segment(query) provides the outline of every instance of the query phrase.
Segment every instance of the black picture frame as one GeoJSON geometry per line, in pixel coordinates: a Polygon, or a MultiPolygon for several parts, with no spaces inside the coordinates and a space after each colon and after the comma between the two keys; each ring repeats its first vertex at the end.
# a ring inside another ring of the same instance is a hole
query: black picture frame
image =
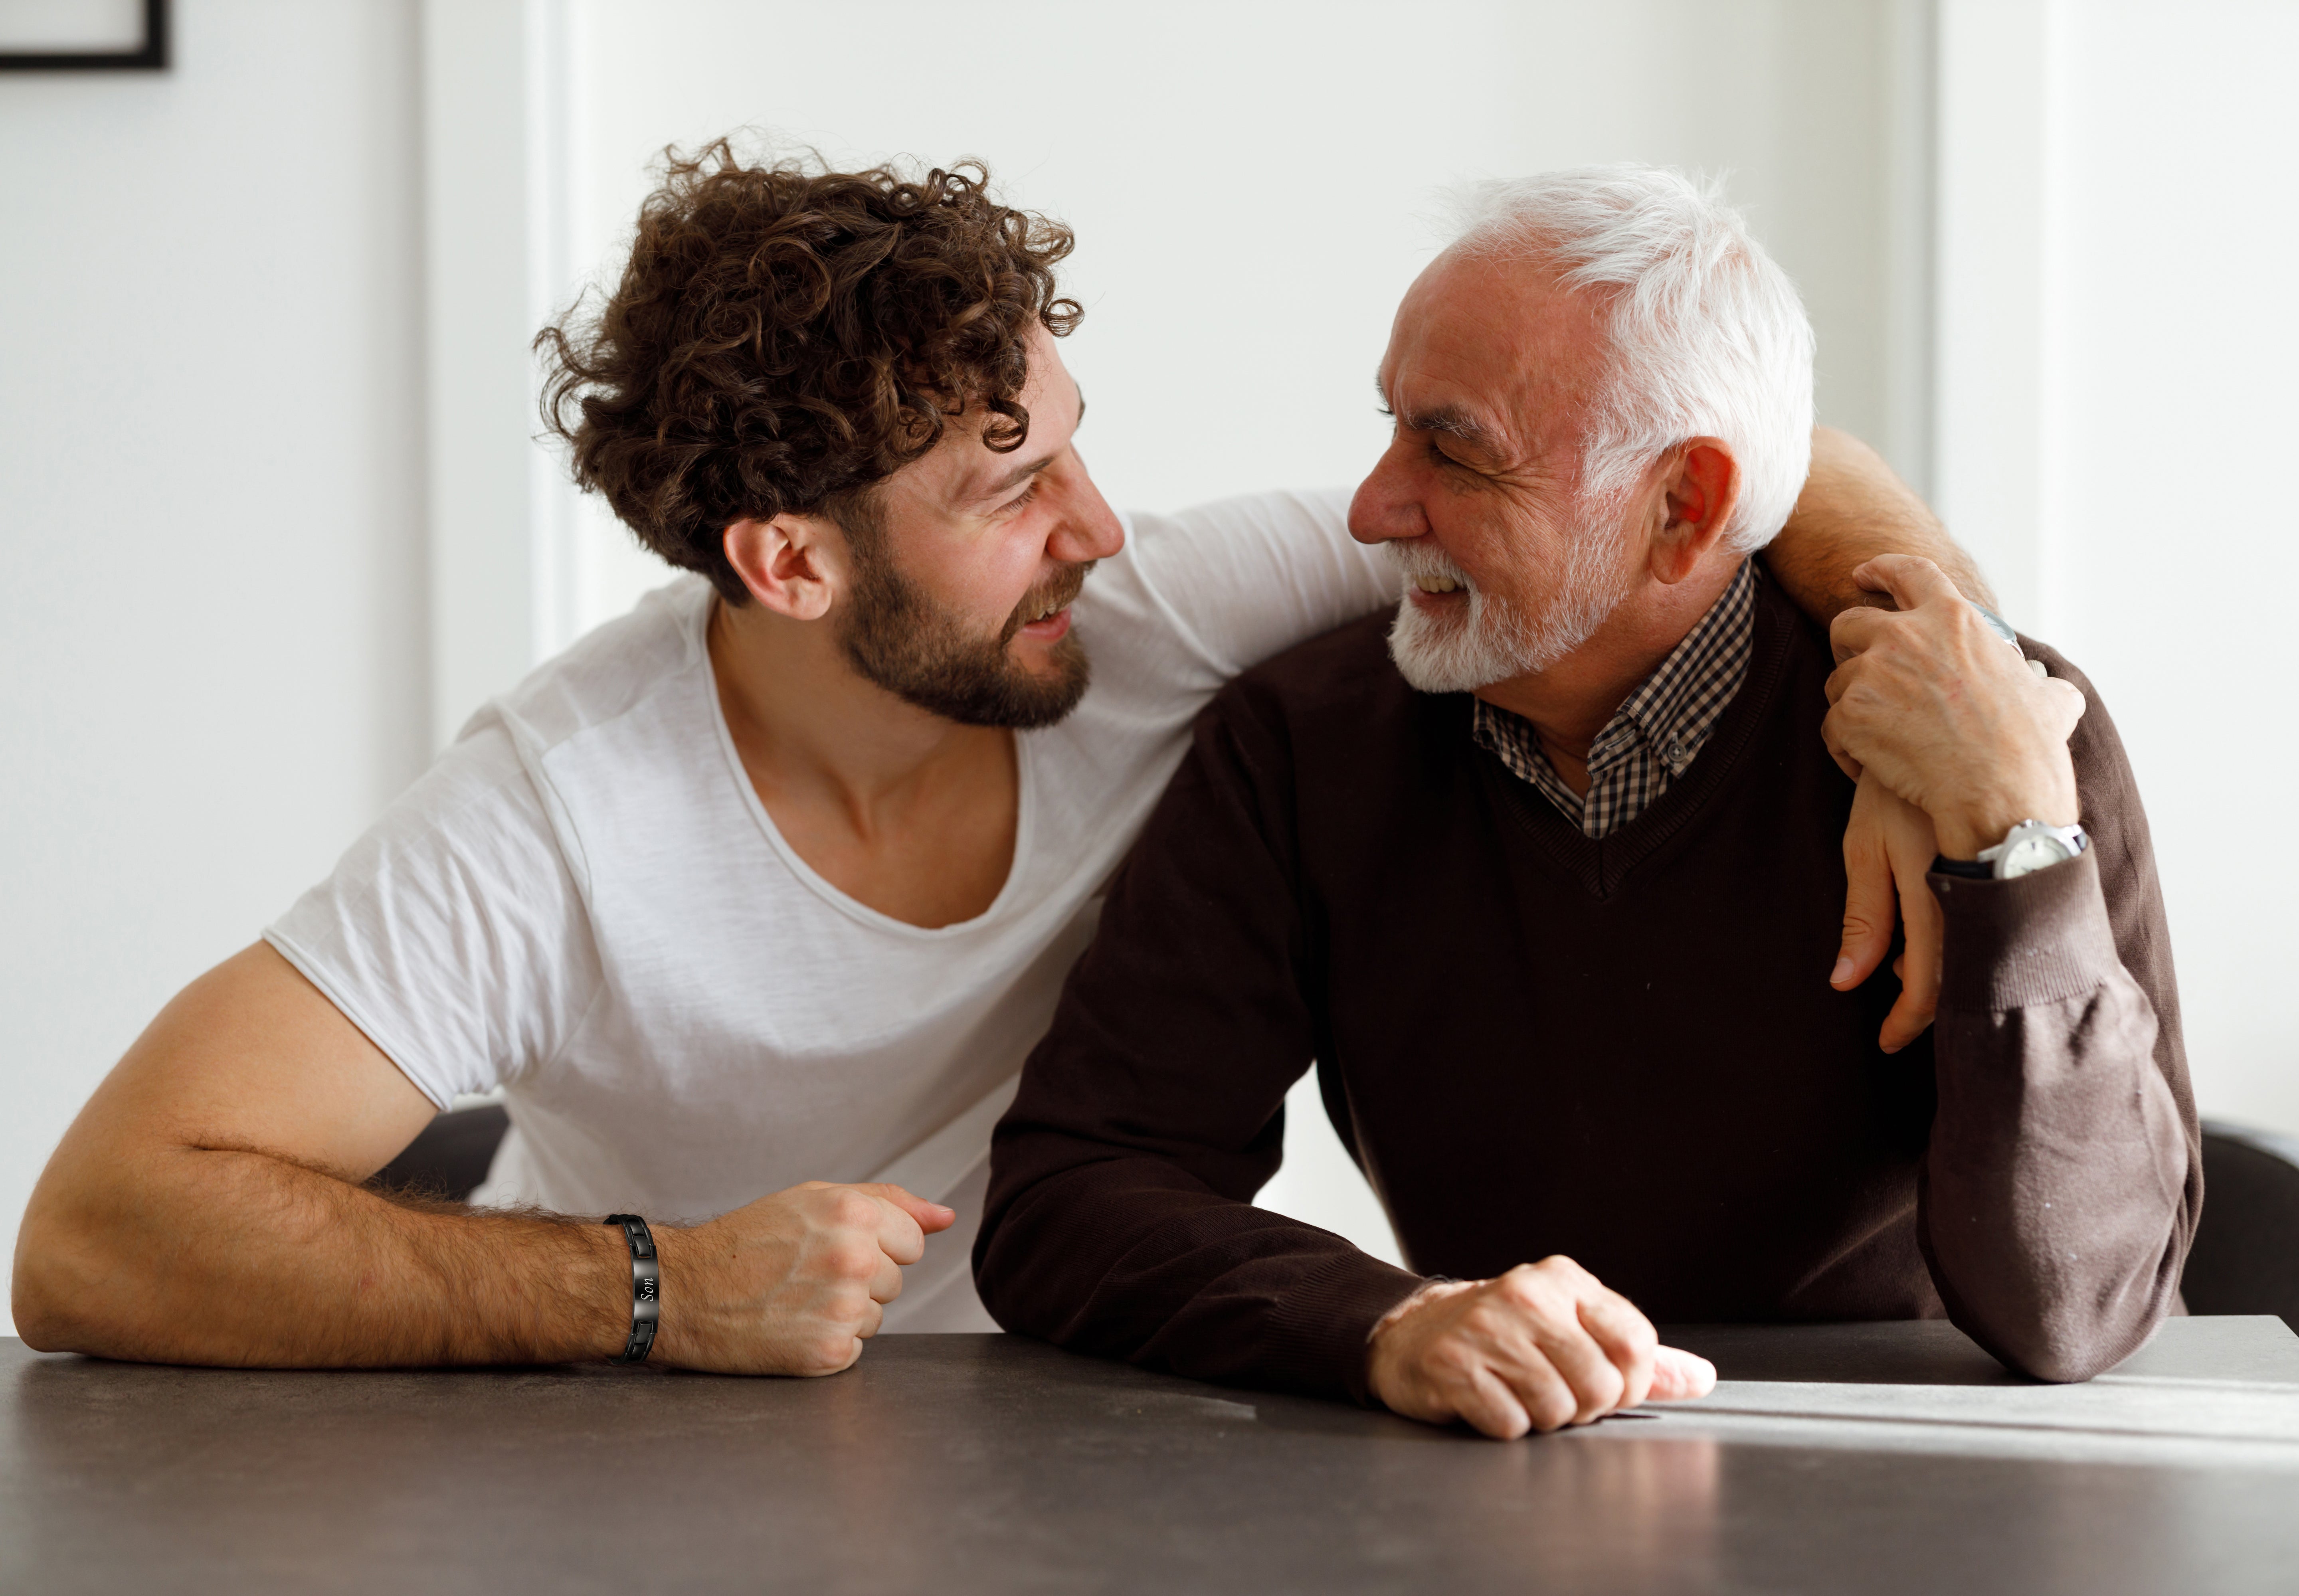
{"type": "Polygon", "coordinates": [[[0,50],[0,71],[165,71],[170,66],[169,0],[144,0],[143,41],[137,49],[97,52],[47,52],[0,50]]]}

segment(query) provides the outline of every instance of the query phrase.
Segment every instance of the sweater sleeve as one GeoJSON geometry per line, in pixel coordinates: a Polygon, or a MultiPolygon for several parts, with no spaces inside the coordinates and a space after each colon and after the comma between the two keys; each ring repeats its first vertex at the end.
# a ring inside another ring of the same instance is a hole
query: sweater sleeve
{"type": "Polygon", "coordinates": [[[2119,736],[2089,683],[2054,653],[2030,644],[2027,651],[2084,690],[2088,707],[2071,744],[2089,850],[2079,858],[2005,883],[1932,877],[1945,916],[1944,976],[1935,1039],[1939,1106],[1920,1179],[1920,1233],[1926,1259],[1953,1321],[2008,1366],[2044,1380],[2084,1380],[2129,1356],[2171,1309],[2203,1200],[2199,1129],[2188,1084],[2164,910],[2144,811],[2119,736]]]}
{"type": "Polygon", "coordinates": [[[1257,725],[1233,688],[1200,717],[1189,754],[1112,888],[1093,943],[1073,972],[1049,1033],[1029,1060],[1016,1101],[993,1137],[992,1185],[975,1256],[980,1296],[1003,1326],[1074,1348],[1197,1378],[1365,1401],[1365,1342],[1374,1321],[1421,1282],[1324,1231],[1250,1205],[1282,1159],[1283,1097],[1316,1051],[1314,956],[1297,889],[1289,770],[1282,737],[1257,725]]]}

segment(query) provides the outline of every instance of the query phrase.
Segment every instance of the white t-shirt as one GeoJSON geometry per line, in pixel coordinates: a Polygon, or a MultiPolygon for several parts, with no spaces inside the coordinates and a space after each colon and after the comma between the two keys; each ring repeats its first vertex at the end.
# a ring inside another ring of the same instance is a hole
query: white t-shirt
{"type": "Polygon", "coordinates": [[[892,1181],[959,1209],[958,1224],[934,1239],[885,1319],[890,1330],[995,1328],[974,1294],[968,1259],[987,1182],[988,1138],[1098,917],[1101,892],[1180,760],[1192,717],[1231,675],[1395,599],[1398,583],[1385,560],[1348,538],[1342,495],[1264,495],[1129,521],[1126,548],[1095,570],[1073,613],[1093,664],[1092,686],[1061,724],[1017,736],[1020,802],[1012,870],[992,907],[973,920],[924,930],[867,908],[827,884],[784,841],[742,769],[722,715],[704,641],[712,589],[696,576],[676,580],[545,664],[475,717],[451,748],[265,936],[437,1104],[502,1086],[512,1127],[476,1201],[699,1222],[803,1180],[892,1181]]]}

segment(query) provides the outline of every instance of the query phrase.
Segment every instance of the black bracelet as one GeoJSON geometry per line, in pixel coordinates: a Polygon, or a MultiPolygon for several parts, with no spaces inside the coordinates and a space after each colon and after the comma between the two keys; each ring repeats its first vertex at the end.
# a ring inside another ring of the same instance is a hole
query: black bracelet
{"type": "Polygon", "coordinates": [[[625,1351],[610,1361],[624,1364],[643,1362],[649,1355],[660,1317],[660,1271],[656,1250],[647,1223],[637,1215],[609,1215],[604,1223],[622,1227],[630,1250],[633,1294],[632,1324],[625,1351]]]}

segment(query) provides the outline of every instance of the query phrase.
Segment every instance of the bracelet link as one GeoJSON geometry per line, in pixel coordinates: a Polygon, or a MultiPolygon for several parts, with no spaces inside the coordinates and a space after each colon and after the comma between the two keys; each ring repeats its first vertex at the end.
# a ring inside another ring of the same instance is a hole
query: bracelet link
{"type": "Polygon", "coordinates": [[[645,1219],[636,1215],[621,1214],[608,1216],[604,1223],[622,1228],[630,1251],[633,1295],[632,1324],[624,1351],[610,1360],[621,1365],[643,1362],[651,1351],[660,1317],[660,1267],[656,1248],[645,1219]]]}

